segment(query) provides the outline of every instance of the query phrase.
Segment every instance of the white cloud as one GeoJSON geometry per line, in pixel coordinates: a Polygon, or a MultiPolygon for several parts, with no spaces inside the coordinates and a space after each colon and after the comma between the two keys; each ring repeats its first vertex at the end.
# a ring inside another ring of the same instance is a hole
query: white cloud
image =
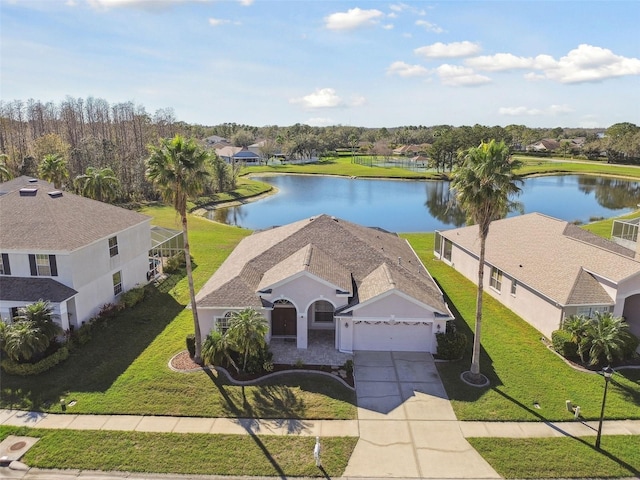
{"type": "Polygon", "coordinates": [[[425,20],[416,20],[415,25],[422,27],[426,30],[435,33],[443,33],[444,31],[442,28],[437,25],[432,23],[425,20]]]}
{"type": "Polygon", "coordinates": [[[390,30],[394,28],[394,25],[392,24],[386,24],[381,27],[386,30],[390,30]]]}
{"type": "Polygon", "coordinates": [[[393,4],[389,5],[389,7],[392,11],[397,12],[401,12],[409,8],[409,6],[403,3],[399,3],[397,4],[393,4]]]}
{"type": "Polygon", "coordinates": [[[213,26],[218,26],[231,23],[231,21],[227,19],[223,19],[209,18],[208,23],[213,26]]]}
{"type": "Polygon", "coordinates": [[[366,104],[367,102],[365,97],[360,95],[355,95],[351,97],[349,104],[350,107],[358,107],[366,104]]]}
{"type": "Polygon", "coordinates": [[[439,42],[430,45],[417,48],[414,51],[415,54],[423,56],[427,58],[454,58],[471,56],[477,54],[480,50],[479,44],[468,41],[463,41],[446,44],[439,42]]]}
{"type": "Polygon", "coordinates": [[[402,61],[396,61],[391,64],[387,69],[387,75],[397,75],[403,77],[408,77],[423,76],[429,73],[428,69],[420,65],[411,65],[406,63],[402,61]]]}
{"type": "Polygon", "coordinates": [[[500,115],[511,116],[554,116],[573,112],[574,111],[569,105],[563,104],[565,105],[552,105],[543,109],[537,108],[532,108],[523,106],[511,107],[503,107],[499,108],[498,112],[500,115]]]}
{"type": "Polygon", "coordinates": [[[310,94],[300,98],[290,99],[290,103],[297,104],[301,104],[303,107],[312,109],[319,108],[333,108],[343,106],[344,104],[343,100],[338,96],[333,88],[321,88],[310,94]]]}
{"type": "Polygon", "coordinates": [[[254,0],[238,0],[241,5],[245,6],[249,6],[253,4],[254,2],[254,0]]]}
{"type": "Polygon", "coordinates": [[[445,64],[444,64],[436,68],[436,72],[444,85],[455,86],[476,86],[492,82],[490,78],[476,73],[472,69],[467,67],[445,64]]]}
{"type": "Polygon", "coordinates": [[[332,30],[349,30],[364,26],[368,26],[375,25],[383,15],[383,13],[377,9],[365,10],[356,7],[345,12],[339,12],[331,14],[325,18],[325,27],[332,30]]]}
{"type": "Polygon", "coordinates": [[[190,3],[204,3],[210,0],[165,0],[161,1],[153,0],[87,0],[87,2],[91,7],[102,10],[107,10],[111,8],[126,7],[139,7],[150,10],[159,9],[165,9],[175,5],[190,3]]]}
{"type": "Polygon", "coordinates": [[[518,69],[528,69],[532,71],[524,75],[527,80],[539,80],[544,78],[563,83],[573,83],[596,82],[609,78],[630,75],[640,75],[640,59],[624,57],[614,54],[611,50],[581,43],[577,48],[570,51],[558,60],[549,55],[542,54],[535,57],[519,57],[509,53],[499,53],[494,55],[471,58],[466,60],[464,64],[477,69],[487,71],[504,71],[518,69]]]}

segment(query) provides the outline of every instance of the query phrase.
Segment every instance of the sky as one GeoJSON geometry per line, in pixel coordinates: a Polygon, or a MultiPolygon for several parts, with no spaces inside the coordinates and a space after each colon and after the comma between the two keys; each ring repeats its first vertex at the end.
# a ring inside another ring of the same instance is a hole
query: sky
{"type": "Polygon", "coordinates": [[[474,1],[188,0],[0,0],[0,98],[4,101],[33,99],[58,103],[68,96],[103,98],[112,104],[131,101],[150,112],[171,107],[177,120],[204,125],[235,123],[256,126],[306,124],[316,126],[338,125],[379,128],[412,125],[500,125],[521,124],[531,127],[570,127],[605,128],[617,122],[640,123],[640,0],[524,1],[474,1]]]}

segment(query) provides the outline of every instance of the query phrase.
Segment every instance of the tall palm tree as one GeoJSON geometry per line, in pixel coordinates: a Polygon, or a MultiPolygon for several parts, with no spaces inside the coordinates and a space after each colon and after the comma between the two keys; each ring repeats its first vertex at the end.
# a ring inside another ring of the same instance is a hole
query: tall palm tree
{"type": "Polygon", "coordinates": [[[250,355],[256,354],[266,343],[265,336],[268,331],[268,324],[265,318],[253,308],[248,308],[233,314],[230,320],[229,327],[226,333],[231,343],[242,356],[243,360],[242,371],[246,371],[247,362],[250,355]]]}
{"type": "Polygon", "coordinates": [[[67,162],[60,154],[46,154],[38,167],[38,173],[41,178],[54,184],[54,188],[61,189],[63,181],[69,178],[69,174],[67,162]]]}
{"type": "Polygon", "coordinates": [[[75,181],[78,189],[83,196],[104,202],[108,202],[116,200],[120,186],[119,181],[112,169],[108,167],[101,168],[87,167],[85,174],[77,176],[75,181]]]}
{"type": "Polygon", "coordinates": [[[479,228],[480,248],[473,351],[469,380],[482,384],[484,379],[480,371],[482,308],[483,284],[486,241],[492,221],[505,217],[514,204],[510,198],[520,193],[521,178],[514,171],[521,166],[521,162],[510,157],[508,145],[492,140],[487,143],[483,142],[477,147],[469,148],[464,155],[462,164],[453,172],[451,186],[456,191],[456,200],[466,213],[468,223],[477,224],[479,228]]]}
{"type": "Polygon", "coordinates": [[[12,175],[8,165],[8,155],[4,154],[0,154],[0,182],[3,182],[11,179],[12,175]]]}
{"type": "Polygon", "coordinates": [[[196,196],[203,190],[206,179],[208,175],[205,164],[209,154],[195,143],[194,139],[185,139],[177,134],[173,139],[163,139],[159,146],[149,146],[151,154],[147,161],[146,178],[153,183],[160,192],[165,202],[172,204],[177,213],[181,218],[186,266],[190,295],[191,308],[193,316],[195,339],[195,350],[194,361],[201,364],[202,339],[196,307],[188,233],[187,216],[187,200],[196,196]]]}

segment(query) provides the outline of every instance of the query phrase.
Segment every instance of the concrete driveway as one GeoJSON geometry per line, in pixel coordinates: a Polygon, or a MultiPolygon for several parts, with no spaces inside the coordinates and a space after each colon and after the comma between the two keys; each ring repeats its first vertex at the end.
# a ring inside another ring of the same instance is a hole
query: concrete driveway
{"type": "Polygon", "coordinates": [[[359,440],[343,477],[452,478],[501,478],[464,438],[437,371],[431,354],[419,352],[371,352],[357,351],[354,356],[354,370],[358,409],[359,440]]]}

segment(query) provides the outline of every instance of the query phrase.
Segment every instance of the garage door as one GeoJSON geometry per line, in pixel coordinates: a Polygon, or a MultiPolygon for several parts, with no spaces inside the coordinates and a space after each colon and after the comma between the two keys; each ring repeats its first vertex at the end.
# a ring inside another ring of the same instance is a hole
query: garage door
{"type": "Polygon", "coordinates": [[[398,351],[430,351],[431,342],[432,324],[395,324],[354,322],[353,341],[353,350],[398,351]]]}

